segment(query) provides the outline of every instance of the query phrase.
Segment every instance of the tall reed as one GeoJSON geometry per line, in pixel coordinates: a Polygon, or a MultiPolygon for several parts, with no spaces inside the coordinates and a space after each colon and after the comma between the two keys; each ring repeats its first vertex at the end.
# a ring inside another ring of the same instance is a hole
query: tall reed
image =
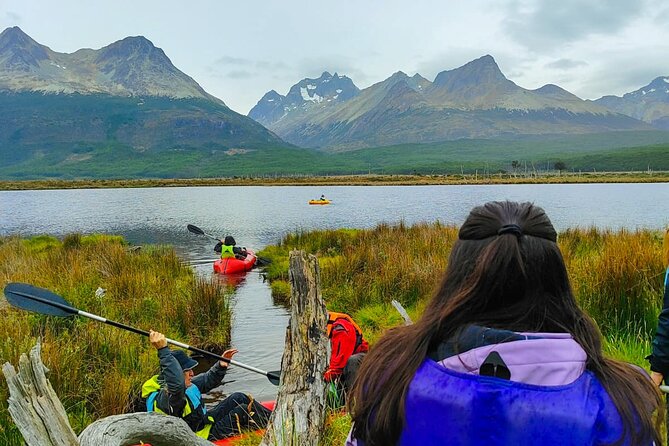
{"type": "MultiPolygon", "coordinates": [[[[394,298],[418,315],[445,270],[448,256],[457,235],[457,227],[438,224],[400,225],[382,224],[370,230],[335,230],[304,232],[287,236],[276,246],[268,247],[259,254],[275,260],[269,275],[270,280],[285,280],[287,276],[287,264],[288,252],[293,249],[303,249],[318,256],[321,268],[322,292],[329,310],[349,312],[373,332],[402,322],[388,304],[394,298]]],[[[595,318],[605,335],[618,336],[623,333],[648,339],[654,331],[661,303],[663,274],[664,270],[661,251],[662,234],[651,230],[617,231],[591,229],[571,229],[561,233],[558,239],[577,299],[582,307],[595,318]]]]}

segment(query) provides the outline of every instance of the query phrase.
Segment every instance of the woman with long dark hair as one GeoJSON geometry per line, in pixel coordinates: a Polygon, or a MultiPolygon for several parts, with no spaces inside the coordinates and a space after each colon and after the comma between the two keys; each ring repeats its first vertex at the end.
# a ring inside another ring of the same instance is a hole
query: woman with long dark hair
{"type": "Polygon", "coordinates": [[[602,338],[594,322],[576,305],[562,256],[556,242],[557,234],[543,210],[529,203],[492,202],[473,209],[459,232],[459,240],[454,244],[443,280],[417,323],[389,330],[370,351],[359,372],[350,407],[354,424],[348,444],[371,446],[454,445],[643,445],[660,444],[660,430],[664,415],[659,392],[643,371],[626,363],[606,358],[602,355],[602,338]]]}

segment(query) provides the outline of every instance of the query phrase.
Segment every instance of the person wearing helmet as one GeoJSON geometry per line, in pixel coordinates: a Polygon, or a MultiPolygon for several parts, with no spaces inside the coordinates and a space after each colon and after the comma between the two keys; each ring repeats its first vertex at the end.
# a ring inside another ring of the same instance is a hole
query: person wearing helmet
{"type": "MultiPolygon", "coordinates": [[[[169,350],[165,335],[152,330],[149,337],[150,344],[156,348],[160,365],[160,374],[153,376],[142,385],[142,397],[146,402],[146,411],[179,417],[185,421],[190,428],[197,436],[212,441],[238,434],[240,430],[265,428],[271,412],[249,395],[239,392],[234,392],[208,411],[201,396],[221,385],[229,364],[225,360],[217,361],[207,372],[195,375],[193,369],[199,363],[181,350],[169,350]]],[[[223,354],[223,358],[230,359],[237,353],[237,349],[228,349],[223,354]]]]}
{"type": "Polygon", "coordinates": [[[247,253],[246,248],[235,246],[236,244],[235,238],[229,235],[224,238],[225,239],[219,241],[214,248],[214,252],[220,253],[222,259],[223,258],[234,257],[241,260],[247,257],[247,253]]]}

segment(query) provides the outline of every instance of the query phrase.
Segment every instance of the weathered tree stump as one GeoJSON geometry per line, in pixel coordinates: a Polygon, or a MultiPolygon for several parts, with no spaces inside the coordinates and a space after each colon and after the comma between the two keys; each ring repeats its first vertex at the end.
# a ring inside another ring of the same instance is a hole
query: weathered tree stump
{"type": "Polygon", "coordinates": [[[306,254],[302,251],[291,251],[289,273],[291,285],[291,319],[286,334],[285,348],[282,360],[282,376],[277,401],[277,405],[271,417],[261,446],[318,446],[324,424],[326,401],[326,386],[323,377],[329,359],[327,354],[328,342],[325,329],[327,321],[326,309],[320,291],[320,274],[316,256],[306,254]]]}
{"type": "Polygon", "coordinates": [[[8,400],[8,411],[29,446],[75,446],[79,445],[76,435],[70,426],[65,409],[55,393],[45,374],[48,370],[42,362],[40,357],[41,347],[39,340],[29,353],[29,358],[23,353],[19,360],[19,372],[8,362],[3,365],[3,371],[9,388],[10,396],[8,400]]]}
{"type": "Polygon", "coordinates": [[[98,420],[87,427],[79,436],[80,446],[118,446],[137,445],[141,442],[149,443],[153,446],[212,446],[212,443],[195,435],[184,421],[180,418],[145,412],[111,416],[98,420]]]}

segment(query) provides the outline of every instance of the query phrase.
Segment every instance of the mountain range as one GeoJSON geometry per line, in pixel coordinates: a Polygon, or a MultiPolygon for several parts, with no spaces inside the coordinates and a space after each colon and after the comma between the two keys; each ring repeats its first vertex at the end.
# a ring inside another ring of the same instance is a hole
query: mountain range
{"type": "Polygon", "coordinates": [[[508,169],[512,159],[549,165],[551,159],[567,156],[574,167],[593,168],[603,165],[601,156],[608,156],[605,165],[638,169],[669,167],[666,145],[669,137],[667,117],[668,78],[658,78],[648,86],[619,98],[611,96],[587,102],[553,84],[531,91],[518,86],[503,75],[492,56],[484,56],[461,67],[439,73],[433,80],[397,72],[388,79],[361,90],[345,74],[324,72],[317,79],[302,79],[284,96],[272,90],[245,116],[231,110],[222,100],[207,93],[196,81],[175,67],[165,53],[143,37],[128,37],[99,49],[81,49],[70,54],[56,52],[35,41],[16,26],[0,32],[0,178],[121,178],[304,174],[344,174],[366,172],[416,172],[475,171],[484,162],[487,168],[508,169]]]}
{"type": "Polygon", "coordinates": [[[223,159],[250,152],[293,148],[257,122],[228,108],[223,101],[207,93],[198,83],[175,67],[165,53],[143,37],[128,37],[97,50],[81,49],[71,54],[58,53],[38,43],[16,26],[0,32],[0,152],[5,166],[20,172],[23,166],[39,166],[49,172],[58,172],[58,167],[68,168],[108,162],[123,163],[138,157],[145,159],[149,170],[152,157],[164,157],[165,153],[184,152],[202,152],[208,155],[219,153],[227,155],[223,159]]]}
{"type": "Polygon", "coordinates": [[[337,100],[319,100],[316,105],[312,97],[299,97],[295,91],[317,91],[323,84],[333,82],[327,72],[317,79],[304,79],[290,89],[290,94],[284,97],[273,91],[265,95],[250,112],[249,116],[266,126],[287,141],[300,146],[331,150],[345,150],[410,143],[428,143],[466,138],[510,138],[529,135],[578,134],[631,130],[650,130],[654,128],[667,128],[669,113],[667,88],[641,89],[647,93],[631,92],[622,98],[606,97],[596,101],[583,100],[556,85],[549,84],[535,90],[523,89],[504,76],[492,56],[486,55],[458,68],[440,72],[432,82],[417,74],[411,77],[402,72],[397,72],[387,79],[362,90],[358,89],[348,77],[337,100]],[[651,94],[658,98],[651,106],[649,101],[651,94]]]}

